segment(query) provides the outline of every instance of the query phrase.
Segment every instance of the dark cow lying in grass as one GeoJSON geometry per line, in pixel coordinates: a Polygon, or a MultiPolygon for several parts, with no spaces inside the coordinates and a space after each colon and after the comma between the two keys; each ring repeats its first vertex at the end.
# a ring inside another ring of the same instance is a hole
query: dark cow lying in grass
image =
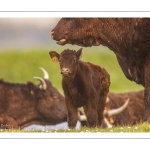
{"type": "Polygon", "coordinates": [[[49,52],[50,56],[53,60],[59,60],[62,77],[62,87],[64,92],[66,105],[67,106],[68,116],[68,124],[69,128],[74,128],[76,125],[78,119],[78,115],[77,110],[78,108],[83,106],[85,113],[87,117],[88,127],[92,127],[101,126],[102,121],[103,117],[103,110],[104,112],[106,98],[109,90],[110,82],[110,77],[106,70],[103,68],[97,65],[95,65],[89,62],[84,62],[80,60],[82,49],[82,48],[77,51],[73,50],[69,50],[69,49],[65,50],[59,54],[55,51],[51,51],[49,52]]]}
{"type": "Polygon", "coordinates": [[[37,77],[33,77],[41,82],[39,85],[35,85],[35,84],[31,82],[27,82],[26,84],[12,83],[6,82],[1,79],[0,82],[0,128],[17,128],[19,127],[21,129],[32,124],[49,125],[54,125],[58,123],[65,122],[67,119],[67,112],[64,100],[64,98],[52,84],[49,80],[49,77],[47,72],[42,68],[40,68],[44,73],[44,78],[37,77]]]}
{"type": "MultiPolygon", "coordinates": [[[[104,118],[102,123],[102,127],[107,127],[111,128],[111,127],[119,125],[119,126],[128,125],[134,125],[140,123],[142,120],[142,118],[144,110],[144,100],[143,102],[144,95],[144,91],[142,90],[140,91],[135,92],[117,93],[109,92],[108,95],[106,104],[104,112],[104,118]]],[[[80,114],[82,113],[83,114],[79,116],[79,120],[81,121],[81,125],[83,126],[87,126],[86,120],[86,116],[85,116],[83,111],[81,111],[83,109],[80,109],[80,114]]]]}

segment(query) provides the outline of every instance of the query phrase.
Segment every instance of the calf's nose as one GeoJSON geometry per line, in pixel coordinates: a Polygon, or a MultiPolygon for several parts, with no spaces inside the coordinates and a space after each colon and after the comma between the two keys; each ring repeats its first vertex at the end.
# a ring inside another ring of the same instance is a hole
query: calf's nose
{"type": "Polygon", "coordinates": [[[61,71],[63,74],[68,74],[69,72],[69,68],[62,68],[61,71]]]}

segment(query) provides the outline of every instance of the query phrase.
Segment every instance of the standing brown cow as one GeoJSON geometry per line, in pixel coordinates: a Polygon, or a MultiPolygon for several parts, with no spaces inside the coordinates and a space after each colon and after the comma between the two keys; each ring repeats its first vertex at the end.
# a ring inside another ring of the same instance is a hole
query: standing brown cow
{"type": "Polygon", "coordinates": [[[107,47],[115,53],[116,57],[121,68],[126,77],[130,80],[142,85],[144,88],[144,96],[145,110],[143,114],[143,121],[150,123],[150,18],[122,18],[117,18],[62,18],[55,27],[51,33],[52,38],[58,42],[56,43],[61,45],[70,44],[75,44],[80,46],[85,47],[97,46],[102,45],[107,47]]]}
{"type": "Polygon", "coordinates": [[[50,51],[49,53],[51,58],[54,60],[58,59],[60,63],[60,67],[62,76],[62,87],[64,92],[66,105],[67,106],[68,114],[68,126],[73,129],[76,125],[78,119],[78,115],[77,110],[78,108],[83,106],[85,113],[87,117],[88,126],[93,127],[100,126],[103,118],[103,110],[104,112],[106,98],[109,90],[110,82],[110,77],[106,70],[103,68],[97,65],[95,65],[89,62],[84,62],[80,60],[82,49],[81,47],[78,51],[73,50],[69,50],[69,49],[65,50],[59,54],[58,53],[54,51],[50,51]]]}

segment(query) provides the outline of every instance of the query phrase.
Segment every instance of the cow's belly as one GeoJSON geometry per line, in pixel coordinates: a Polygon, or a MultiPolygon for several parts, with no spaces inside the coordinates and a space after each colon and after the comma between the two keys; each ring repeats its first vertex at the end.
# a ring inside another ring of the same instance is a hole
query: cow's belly
{"type": "Polygon", "coordinates": [[[142,84],[144,87],[144,81],[143,74],[144,76],[143,69],[143,68],[137,64],[138,63],[133,61],[136,59],[131,58],[133,59],[129,59],[122,57],[117,56],[117,59],[122,70],[125,75],[128,79],[137,83],[138,84],[142,84]]]}
{"type": "Polygon", "coordinates": [[[87,100],[86,101],[86,97],[85,99],[84,97],[79,94],[81,93],[74,95],[71,96],[71,100],[74,106],[77,107],[81,107],[85,105],[87,100]]]}

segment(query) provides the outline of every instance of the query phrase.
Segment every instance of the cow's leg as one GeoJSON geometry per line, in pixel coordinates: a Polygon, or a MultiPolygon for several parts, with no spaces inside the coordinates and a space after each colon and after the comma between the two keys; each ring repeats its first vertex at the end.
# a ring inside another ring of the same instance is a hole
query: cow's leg
{"type": "Polygon", "coordinates": [[[101,94],[101,98],[97,105],[98,121],[98,126],[100,127],[102,125],[103,115],[104,110],[106,101],[107,94],[106,96],[102,95],[101,94]]]}
{"type": "Polygon", "coordinates": [[[67,113],[67,117],[68,127],[71,128],[75,128],[78,120],[78,116],[77,109],[72,103],[66,100],[67,113]]]}
{"type": "Polygon", "coordinates": [[[149,56],[146,60],[146,62],[144,68],[144,75],[145,83],[144,96],[145,110],[143,118],[143,121],[145,121],[149,123],[150,123],[150,60],[149,56]]]}
{"type": "Polygon", "coordinates": [[[98,121],[97,108],[96,104],[93,100],[91,101],[90,99],[84,107],[84,110],[87,117],[87,123],[88,127],[94,127],[98,126],[98,121]]]}

